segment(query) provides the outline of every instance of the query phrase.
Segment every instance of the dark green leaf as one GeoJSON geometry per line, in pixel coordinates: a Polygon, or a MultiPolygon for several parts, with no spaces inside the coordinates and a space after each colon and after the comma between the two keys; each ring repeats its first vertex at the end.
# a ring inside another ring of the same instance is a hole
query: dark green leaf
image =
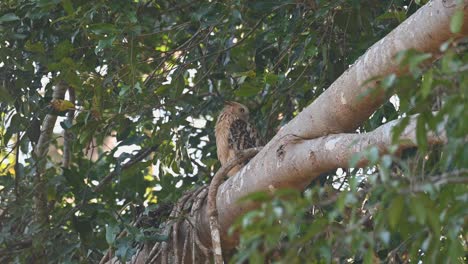
{"type": "Polygon", "coordinates": [[[62,5],[64,9],[67,13],[68,15],[72,15],[74,12],[73,6],[71,0],[62,0],[62,5]]]}
{"type": "Polygon", "coordinates": [[[93,33],[98,35],[111,34],[116,33],[118,30],[115,25],[107,23],[99,23],[97,24],[93,24],[89,26],[89,28],[93,33]]]}
{"type": "Polygon", "coordinates": [[[404,206],[404,197],[400,196],[396,196],[392,201],[387,211],[388,215],[388,220],[391,228],[394,229],[396,228],[402,217],[402,214],[404,206]]]}
{"type": "Polygon", "coordinates": [[[427,135],[426,124],[425,119],[423,115],[420,115],[418,118],[416,126],[416,137],[418,145],[421,149],[425,150],[427,147],[427,135]]]}
{"type": "Polygon", "coordinates": [[[450,29],[452,33],[458,33],[460,32],[463,25],[464,17],[464,11],[461,9],[457,9],[459,10],[456,10],[451,18],[450,25],[450,29]]]}
{"type": "Polygon", "coordinates": [[[8,103],[9,104],[13,103],[14,99],[10,94],[6,88],[5,86],[1,86],[0,84],[0,102],[8,103]]]}
{"type": "Polygon", "coordinates": [[[249,81],[242,84],[242,85],[240,89],[235,92],[236,96],[245,97],[250,97],[258,94],[261,89],[261,88],[258,84],[254,82],[249,81]]]}
{"type": "Polygon", "coordinates": [[[432,86],[433,80],[433,71],[434,70],[430,69],[423,75],[423,80],[421,88],[421,92],[424,99],[425,98],[430,94],[432,86]]]}
{"type": "Polygon", "coordinates": [[[19,20],[20,18],[13,13],[8,13],[0,17],[0,24],[4,22],[9,22],[19,20]]]}
{"type": "Polygon", "coordinates": [[[120,233],[120,229],[119,226],[115,225],[108,224],[107,226],[106,224],[106,235],[105,235],[107,243],[110,245],[114,245],[116,238],[116,236],[120,233]]]}

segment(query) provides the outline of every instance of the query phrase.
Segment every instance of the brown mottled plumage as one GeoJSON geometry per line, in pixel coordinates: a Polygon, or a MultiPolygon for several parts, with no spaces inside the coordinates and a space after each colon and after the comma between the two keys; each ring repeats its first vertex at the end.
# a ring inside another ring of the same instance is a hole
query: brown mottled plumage
{"type": "MultiPolygon", "coordinates": [[[[215,132],[218,158],[222,166],[235,156],[237,151],[255,147],[261,146],[261,140],[254,126],[249,121],[249,111],[247,107],[239,103],[228,101],[218,117],[215,128],[215,132]]],[[[231,176],[238,172],[242,167],[240,165],[233,168],[227,175],[231,176]]]]}

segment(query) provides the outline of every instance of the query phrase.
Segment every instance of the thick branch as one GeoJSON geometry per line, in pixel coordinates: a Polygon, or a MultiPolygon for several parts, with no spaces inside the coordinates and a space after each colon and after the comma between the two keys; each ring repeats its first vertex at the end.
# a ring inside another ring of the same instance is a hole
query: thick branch
{"type": "MultiPolygon", "coordinates": [[[[221,185],[217,197],[218,218],[221,226],[221,235],[223,243],[223,247],[228,249],[235,245],[235,239],[226,240],[226,231],[237,217],[256,207],[256,204],[250,203],[237,204],[239,199],[253,192],[274,190],[280,188],[291,188],[301,190],[306,186],[316,177],[322,173],[341,167],[345,168],[349,166],[349,162],[354,155],[372,146],[378,147],[381,152],[386,152],[388,147],[392,145],[391,138],[391,131],[401,120],[394,120],[369,133],[357,134],[338,134],[312,139],[303,139],[293,135],[288,135],[266,147],[258,154],[237,174],[231,177],[221,185]]],[[[398,146],[400,150],[416,146],[416,116],[413,116],[401,136],[398,146]]],[[[443,144],[447,139],[442,130],[437,133],[428,133],[428,145],[443,144]]],[[[208,234],[209,220],[205,217],[201,225],[204,229],[200,234],[208,234]]],[[[365,166],[367,161],[363,158],[357,166],[365,166]]]]}
{"type": "MultiPolygon", "coordinates": [[[[283,128],[277,134],[252,161],[237,174],[221,185],[217,198],[219,222],[224,233],[237,217],[252,209],[254,205],[239,205],[235,203],[239,198],[256,191],[263,191],[278,187],[303,188],[312,179],[321,173],[338,166],[347,166],[348,158],[330,152],[321,158],[322,150],[331,148],[338,152],[340,144],[356,139],[360,143],[353,148],[368,146],[370,143],[388,145],[391,136],[376,142],[379,132],[363,135],[338,135],[313,141],[300,141],[301,137],[310,139],[325,135],[352,131],[371,115],[385,100],[383,92],[369,94],[370,88],[375,87],[375,83],[363,84],[372,77],[383,76],[392,73],[400,73],[394,57],[398,52],[410,49],[414,49],[424,52],[438,53],[440,45],[451,38],[458,38],[468,35],[468,8],[464,8],[464,23],[460,34],[455,35],[450,32],[450,20],[457,8],[456,1],[440,0],[429,2],[380,41],[372,46],[362,57],[341,76],[318,98],[283,128]],[[319,164],[313,160],[322,160],[324,164],[319,164]]],[[[201,234],[207,236],[209,232],[209,220],[203,218],[201,234]]],[[[223,246],[230,247],[235,246],[234,241],[223,240],[223,246]]],[[[433,143],[442,143],[439,139],[433,138],[433,143]]],[[[468,6],[468,0],[463,0],[463,6],[468,6]]],[[[414,145],[415,140],[409,142],[414,145]]],[[[210,240],[204,237],[205,242],[210,240]]]]}
{"type": "MultiPolygon", "coordinates": [[[[370,92],[371,88],[377,86],[375,82],[364,83],[374,77],[385,76],[391,73],[400,73],[394,57],[398,52],[409,49],[413,49],[438,55],[440,45],[451,38],[459,38],[468,35],[468,0],[464,0],[464,23],[460,34],[455,35],[450,32],[450,20],[457,7],[455,0],[436,0],[426,4],[386,36],[371,47],[321,95],[310,105],[278,132],[273,141],[290,134],[294,134],[303,138],[314,138],[326,135],[353,131],[366,120],[384,102],[385,98],[383,91],[370,92]]],[[[434,60],[438,57],[433,55],[434,60]]]]}

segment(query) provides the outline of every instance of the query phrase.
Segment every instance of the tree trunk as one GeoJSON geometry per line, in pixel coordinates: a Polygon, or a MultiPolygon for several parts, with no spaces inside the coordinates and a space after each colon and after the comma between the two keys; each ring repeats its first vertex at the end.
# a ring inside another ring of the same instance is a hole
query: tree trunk
{"type": "MultiPolygon", "coordinates": [[[[34,155],[36,163],[34,198],[35,213],[36,215],[35,222],[38,226],[42,227],[38,233],[34,235],[33,246],[37,263],[45,263],[48,261],[43,258],[44,243],[47,239],[47,227],[45,227],[48,223],[48,214],[47,191],[45,184],[44,175],[46,169],[47,159],[47,155],[52,137],[53,130],[58,116],[51,114],[47,114],[43,122],[41,128],[41,133],[37,144],[34,150],[34,155]]],[[[59,100],[64,98],[67,89],[67,85],[63,81],[59,81],[55,86],[53,92],[53,100],[59,100]]]]}

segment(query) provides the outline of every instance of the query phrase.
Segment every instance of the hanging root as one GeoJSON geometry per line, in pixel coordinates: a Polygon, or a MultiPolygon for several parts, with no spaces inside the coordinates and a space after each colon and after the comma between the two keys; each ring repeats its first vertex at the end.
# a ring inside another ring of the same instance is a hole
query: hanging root
{"type": "Polygon", "coordinates": [[[252,148],[240,151],[237,153],[235,158],[231,160],[219,169],[213,178],[209,187],[208,198],[208,213],[211,232],[211,237],[215,264],[223,264],[223,257],[221,243],[220,232],[220,228],[218,220],[218,215],[216,203],[216,198],[218,189],[221,184],[229,171],[233,168],[239,164],[242,164],[256,155],[261,149],[261,146],[256,148],[252,148]]]}
{"type": "Polygon", "coordinates": [[[197,230],[191,221],[196,217],[197,213],[201,208],[208,192],[208,186],[202,186],[183,195],[181,199],[175,204],[171,212],[168,220],[163,228],[164,234],[170,236],[170,240],[155,243],[147,257],[145,263],[186,263],[184,262],[198,263],[209,262],[210,256],[210,250],[202,244],[198,236],[197,230]],[[182,237],[184,237],[184,242],[178,241],[182,237]],[[182,236],[179,233],[183,231],[182,236]],[[191,254],[188,253],[191,248],[191,254]]]}
{"type": "MultiPolygon", "coordinates": [[[[159,263],[165,264],[170,263],[210,263],[213,256],[216,264],[223,262],[220,235],[220,230],[217,217],[216,198],[217,191],[223,180],[229,171],[238,164],[241,164],[255,156],[261,148],[254,148],[240,151],[236,157],[220,168],[213,178],[210,186],[205,185],[187,192],[173,205],[167,220],[159,225],[158,223],[164,215],[168,215],[164,205],[161,206],[163,212],[155,212],[153,216],[141,216],[134,222],[133,226],[139,227],[148,225],[155,226],[160,226],[164,236],[169,238],[165,241],[158,241],[150,249],[148,244],[141,247],[129,263],[143,263],[138,258],[144,257],[146,264],[159,263]],[[200,211],[206,201],[208,198],[208,214],[210,223],[212,242],[212,250],[201,242],[196,225],[200,211]]],[[[99,263],[113,263],[118,262],[116,257],[111,258],[111,247],[99,263]]],[[[124,231],[118,236],[122,239],[128,232],[124,231]]]]}

